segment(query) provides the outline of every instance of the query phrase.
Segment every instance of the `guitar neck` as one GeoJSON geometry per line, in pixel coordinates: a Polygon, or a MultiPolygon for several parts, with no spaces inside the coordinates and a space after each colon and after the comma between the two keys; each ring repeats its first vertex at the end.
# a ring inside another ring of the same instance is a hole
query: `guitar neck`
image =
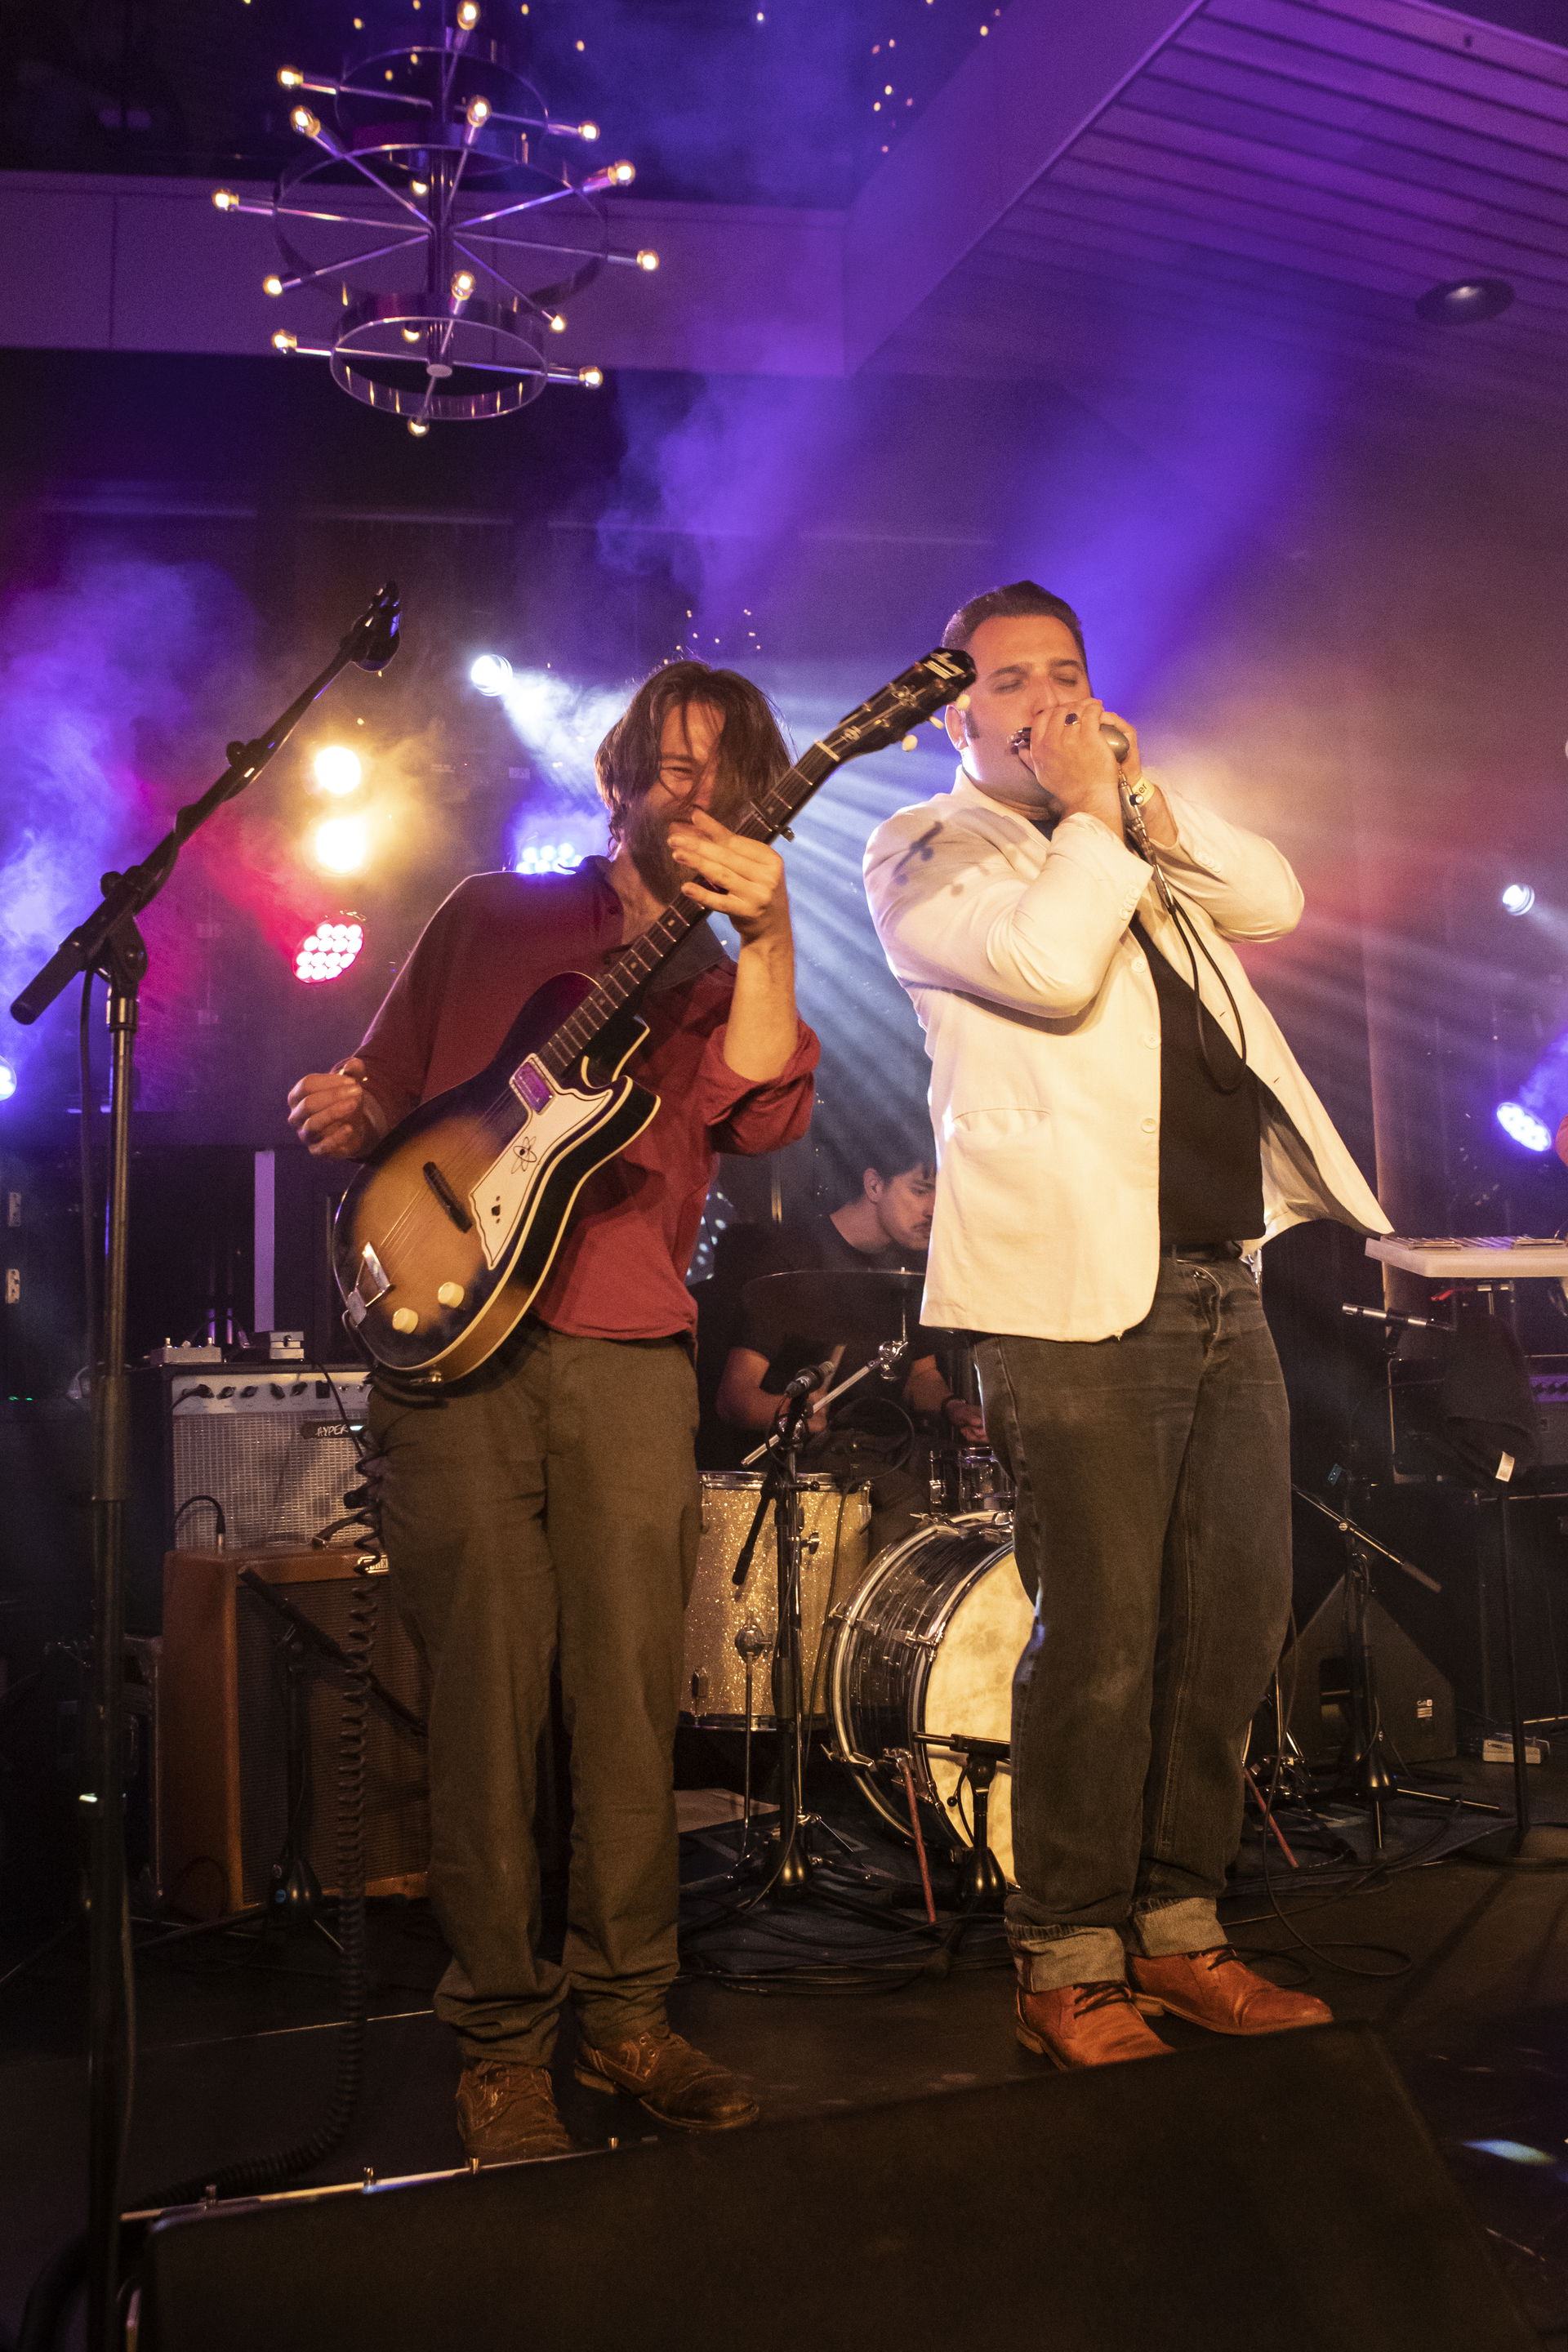
{"type": "MultiPolygon", "coordinates": [[[[558,1078],[592,1046],[610,1021],[635,997],[710,910],[683,896],[668,905],[648,929],[619,952],[574,1013],[554,1032],[536,1056],[552,1076],[558,1078]]],[[[787,825],[841,760],[820,741],[813,746],[751,805],[734,830],[747,838],[770,843],[787,825]]]]}

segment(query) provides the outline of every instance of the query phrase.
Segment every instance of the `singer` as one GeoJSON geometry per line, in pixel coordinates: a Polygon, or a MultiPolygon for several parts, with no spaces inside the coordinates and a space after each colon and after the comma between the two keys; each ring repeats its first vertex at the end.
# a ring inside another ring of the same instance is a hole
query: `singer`
{"type": "Polygon", "coordinates": [[[700,1518],[689,1264],[717,1152],[765,1153],[796,1139],[809,1124],[817,1042],[795,1012],[793,937],[783,866],[776,853],[726,828],[790,760],[766,698],[738,674],[679,661],[647,679],[595,754],[613,849],[566,877],[470,876],[434,915],[356,1054],[337,1071],[307,1075],[290,1091],[290,1121],[313,1153],[357,1158],[415,1106],[485,1067],[531,992],[563,971],[596,971],[682,891],[731,918],[742,943],[734,964],[700,925],[652,978],[639,1010],[650,1032],[636,1073],[661,1099],[650,1126],[590,1181],[536,1307],[480,1372],[407,1402],[378,1373],[369,1427],[382,1456],[382,1524],[395,1591],[430,1660],[431,1893],[452,1957],[435,2001],[463,2049],[457,2115],[466,2153],[484,2164],[571,2152],[548,2071],[563,2009],[576,2010],[576,2074],[592,2088],[631,2092],[659,2119],[696,2130],[747,2124],[757,2106],[739,2079],[668,2029],[664,1997],[677,1972],[678,1849],[672,1780],[685,1602],[695,1570],[700,1518]],[[557,1663],[572,1748],[573,1839],[565,1949],[560,1964],[542,1953],[539,1874],[533,1839],[536,1749],[547,1721],[552,1658],[557,1663]]]}
{"type": "Polygon", "coordinates": [[[1240,1741],[1279,1652],[1291,1586],[1287,1403],[1254,1270],[1261,1239],[1313,1216],[1383,1233],[1388,1223],[1228,943],[1279,939],[1299,921],[1302,893],[1279,851],[1160,784],[1142,769],[1136,730],[1093,697],[1079,617],[1064,601],[1024,581],[978,596],[956,613],[942,641],[969,649],[980,673],[967,710],[946,713],[961,764],[952,792],[894,815],[870,837],[864,867],[875,927],[925,1030],[940,1160],[922,1320],[975,1332],[987,1431],[1017,1486],[1016,1552],[1037,1616],[1015,1682],[1012,1759],[1016,1887],[1007,1902],[1019,2041],[1058,2066],[1072,2069],[1165,2052],[1147,2016],[1166,2011],[1225,2034],[1271,2032],[1328,2019],[1325,2004],[1251,1972],[1228,1946],[1215,1906],[1240,1835],[1240,1741]],[[1121,769],[1105,724],[1126,740],[1121,769]]]}

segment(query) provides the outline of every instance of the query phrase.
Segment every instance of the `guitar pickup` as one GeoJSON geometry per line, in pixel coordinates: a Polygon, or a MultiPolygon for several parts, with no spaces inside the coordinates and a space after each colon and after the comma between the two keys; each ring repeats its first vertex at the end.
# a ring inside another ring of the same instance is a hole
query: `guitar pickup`
{"type": "Polygon", "coordinates": [[[465,1234],[472,1230],[472,1219],[434,1160],[423,1163],[422,1172],[426,1182],[458,1231],[465,1234]]]}

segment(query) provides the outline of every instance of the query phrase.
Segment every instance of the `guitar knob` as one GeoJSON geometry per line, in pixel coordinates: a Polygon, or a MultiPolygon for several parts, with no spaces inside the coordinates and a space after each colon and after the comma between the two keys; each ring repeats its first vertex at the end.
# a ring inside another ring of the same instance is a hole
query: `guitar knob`
{"type": "Polygon", "coordinates": [[[411,1333],[417,1328],[419,1319],[416,1312],[408,1307],[395,1309],[391,1318],[394,1329],[401,1333],[411,1333]]]}
{"type": "Polygon", "coordinates": [[[454,1308],[462,1305],[466,1295],[464,1286],[458,1283],[448,1281],[440,1285],[437,1293],[438,1303],[445,1307],[454,1308]]]}

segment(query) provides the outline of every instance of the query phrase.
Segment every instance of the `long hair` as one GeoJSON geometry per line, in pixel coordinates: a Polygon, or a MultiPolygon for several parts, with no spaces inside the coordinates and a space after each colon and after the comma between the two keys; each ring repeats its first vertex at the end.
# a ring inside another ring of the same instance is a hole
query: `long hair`
{"type": "Polygon", "coordinates": [[[773,706],[760,688],[738,673],[694,660],[678,660],[653,672],[637,689],[626,709],[599,744],[595,761],[598,790],[608,812],[612,836],[623,838],[631,813],[658,778],[663,727],[671,711],[703,703],[720,712],[723,725],[717,747],[717,774],[713,813],[722,822],[733,824],[755,797],[791,766],[791,757],[773,706]]]}

